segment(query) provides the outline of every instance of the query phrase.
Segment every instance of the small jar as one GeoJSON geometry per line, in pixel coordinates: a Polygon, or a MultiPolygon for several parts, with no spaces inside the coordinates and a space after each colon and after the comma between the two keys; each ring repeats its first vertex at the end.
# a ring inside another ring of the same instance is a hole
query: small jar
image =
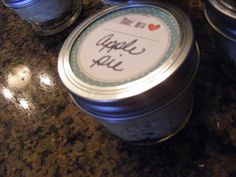
{"type": "Polygon", "coordinates": [[[205,3],[205,15],[207,20],[216,33],[217,38],[216,41],[219,50],[223,57],[219,57],[219,59],[218,63],[219,63],[221,67],[229,77],[235,81],[236,81],[236,1],[234,0],[206,0],[205,3]]]}
{"type": "Polygon", "coordinates": [[[9,7],[13,9],[22,19],[27,21],[38,34],[43,36],[57,33],[63,30],[72,24],[76,19],[79,15],[81,11],[82,5],[80,0],[3,0],[4,4],[9,7]]]}
{"type": "Polygon", "coordinates": [[[74,30],[65,42],[60,52],[58,63],[58,70],[61,80],[68,89],[74,102],[83,110],[91,115],[111,132],[127,142],[138,144],[150,144],[163,141],[171,137],[181,130],[188,121],[192,111],[193,101],[192,86],[192,82],[196,74],[199,64],[198,51],[194,40],[192,26],[187,16],[180,10],[172,6],[162,3],[138,3],[126,5],[114,6],[99,13],[88,19],[74,30]]]}

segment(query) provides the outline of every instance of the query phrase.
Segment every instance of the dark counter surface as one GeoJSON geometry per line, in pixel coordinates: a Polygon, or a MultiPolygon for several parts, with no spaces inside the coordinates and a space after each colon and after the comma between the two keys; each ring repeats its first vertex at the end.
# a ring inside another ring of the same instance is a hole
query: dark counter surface
{"type": "Polygon", "coordinates": [[[201,1],[188,0],[183,4],[177,4],[191,16],[195,30],[195,34],[201,50],[201,65],[195,83],[195,105],[192,117],[186,127],[172,139],[162,144],[151,146],[136,146],[128,145],[111,134],[91,117],[83,113],[72,103],[65,88],[62,84],[57,73],[57,59],[60,48],[68,35],[81,21],[94,12],[104,7],[97,1],[85,1],[85,9],[80,19],[71,27],[64,32],[50,37],[37,37],[28,26],[12,11],[0,4],[0,177],[43,177],[47,176],[54,177],[105,177],[236,177],[236,83],[227,78],[216,63],[216,58],[220,57],[214,43],[214,38],[203,16],[201,1]]]}

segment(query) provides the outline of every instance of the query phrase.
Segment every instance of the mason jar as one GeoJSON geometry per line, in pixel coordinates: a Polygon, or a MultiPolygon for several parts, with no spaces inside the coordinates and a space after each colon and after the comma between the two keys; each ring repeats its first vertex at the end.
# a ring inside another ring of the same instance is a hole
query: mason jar
{"type": "Polygon", "coordinates": [[[74,30],[65,42],[60,52],[58,62],[58,72],[63,83],[70,92],[72,98],[79,108],[91,115],[111,132],[125,141],[136,144],[151,144],[167,140],[181,130],[188,121],[192,111],[193,104],[192,83],[197,71],[199,63],[199,53],[193,35],[193,30],[190,22],[187,16],[180,10],[172,6],[159,2],[140,3],[133,4],[114,6],[92,16],[74,30]]]}
{"type": "Polygon", "coordinates": [[[236,81],[236,1],[234,0],[206,0],[205,3],[205,15],[207,20],[211,26],[214,30],[217,36],[216,41],[219,51],[222,57],[219,57],[218,63],[219,63],[221,67],[228,76],[235,81],[236,81]]]}
{"type": "Polygon", "coordinates": [[[7,6],[14,10],[21,18],[29,23],[36,32],[40,35],[49,35],[57,33],[63,30],[72,24],[76,19],[79,15],[81,11],[82,5],[80,0],[3,0],[3,3],[7,6]]]}

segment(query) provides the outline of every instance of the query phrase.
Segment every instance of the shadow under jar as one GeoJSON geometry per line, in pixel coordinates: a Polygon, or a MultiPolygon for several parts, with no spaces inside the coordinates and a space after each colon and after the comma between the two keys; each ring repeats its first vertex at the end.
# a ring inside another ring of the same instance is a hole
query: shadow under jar
{"type": "Polygon", "coordinates": [[[58,70],[61,80],[71,93],[71,97],[80,108],[92,116],[101,123],[112,133],[124,140],[136,144],[151,144],[163,141],[171,137],[181,130],[188,121],[192,111],[193,102],[192,87],[192,83],[198,68],[199,62],[197,46],[194,40],[192,26],[187,16],[180,10],[172,6],[161,3],[136,3],[127,5],[114,6],[91,17],[75,29],[65,42],[60,52],[58,63],[58,70]]]}
{"type": "Polygon", "coordinates": [[[3,3],[7,6],[14,10],[21,18],[29,23],[34,31],[39,35],[44,36],[51,35],[60,32],[72,24],[77,18],[80,14],[82,9],[82,4],[80,0],[3,0],[3,3]]]}
{"type": "Polygon", "coordinates": [[[222,56],[218,58],[218,63],[219,63],[221,67],[228,76],[235,81],[236,81],[236,1],[234,0],[206,0],[205,3],[205,15],[207,20],[213,29],[215,30],[217,37],[216,41],[221,55],[222,56]]]}

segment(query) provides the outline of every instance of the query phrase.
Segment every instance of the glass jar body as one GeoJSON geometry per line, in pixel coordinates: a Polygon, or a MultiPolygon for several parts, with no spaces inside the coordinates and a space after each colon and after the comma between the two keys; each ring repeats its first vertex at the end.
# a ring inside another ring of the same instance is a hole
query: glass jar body
{"type": "Polygon", "coordinates": [[[193,88],[191,84],[175,98],[168,103],[162,107],[155,110],[153,110],[146,114],[140,115],[135,118],[116,121],[112,120],[104,119],[96,119],[103,125],[111,132],[122,139],[132,144],[143,145],[149,145],[159,143],[169,139],[179,132],[186,124],[191,116],[193,105],[193,93],[192,95],[193,88]]]}

